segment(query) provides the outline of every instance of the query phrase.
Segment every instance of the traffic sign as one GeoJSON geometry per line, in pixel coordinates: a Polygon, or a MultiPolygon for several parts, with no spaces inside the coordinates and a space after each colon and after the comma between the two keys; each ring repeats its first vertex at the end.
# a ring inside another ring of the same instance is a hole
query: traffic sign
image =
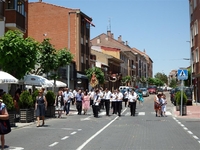
{"type": "Polygon", "coordinates": [[[188,78],[188,70],[184,69],[185,70],[179,69],[177,72],[177,76],[179,80],[187,80],[188,78]]]}

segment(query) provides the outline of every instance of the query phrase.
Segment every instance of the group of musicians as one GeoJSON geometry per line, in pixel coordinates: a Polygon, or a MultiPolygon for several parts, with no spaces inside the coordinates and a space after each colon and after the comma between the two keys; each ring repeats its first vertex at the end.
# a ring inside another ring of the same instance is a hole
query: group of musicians
{"type": "Polygon", "coordinates": [[[120,92],[120,90],[118,89],[111,91],[113,92],[109,91],[106,87],[104,91],[101,87],[100,89],[96,88],[98,89],[94,89],[89,92],[90,98],[91,100],[90,105],[92,105],[94,117],[98,118],[99,117],[98,114],[100,111],[100,110],[105,108],[106,112],[106,116],[110,116],[110,109],[113,109],[112,114],[118,114],[119,118],[121,116],[122,104],[123,100],[125,103],[125,108],[126,106],[126,105],[130,107],[130,110],[131,116],[135,116],[136,103],[137,101],[138,96],[134,89],[130,91],[128,90],[124,93],[120,92]]]}

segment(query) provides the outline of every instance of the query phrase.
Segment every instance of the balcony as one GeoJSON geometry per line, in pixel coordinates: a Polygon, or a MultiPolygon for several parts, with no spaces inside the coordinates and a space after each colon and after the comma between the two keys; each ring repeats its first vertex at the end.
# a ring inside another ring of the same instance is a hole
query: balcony
{"type": "Polygon", "coordinates": [[[1,0],[0,1],[0,21],[3,21],[4,19],[4,4],[5,2],[1,0]]]}
{"type": "Polygon", "coordinates": [[[23,32],[25,32],[25,16],[24,16],[15,10],[6,9],[5,12],[6,21],[5,24],[6,22],[6,27],[11,30],[19,30],[23,32]]]}

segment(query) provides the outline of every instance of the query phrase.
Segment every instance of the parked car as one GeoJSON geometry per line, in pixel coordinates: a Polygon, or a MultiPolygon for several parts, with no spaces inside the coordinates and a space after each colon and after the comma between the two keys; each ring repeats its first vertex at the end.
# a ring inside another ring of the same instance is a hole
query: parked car
{"type": "Polygon", "coordinates": [[[157,94],[157,86],[149,86],[148,89],[149,94],[157,94]]]}
{"type": "Polygon", "coordinates": [[[144,97],[148,97],[149,96],[149,92],[147,88],[139,88],[140,91],[141,89],[143,96],[144,97]]]}

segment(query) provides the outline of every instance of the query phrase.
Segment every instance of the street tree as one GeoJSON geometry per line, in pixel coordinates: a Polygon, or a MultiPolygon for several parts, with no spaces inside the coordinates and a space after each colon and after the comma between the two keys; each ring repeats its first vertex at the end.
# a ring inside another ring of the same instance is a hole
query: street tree
{"type": "Polygon", "coordinates": [[[24,75],[33,69],[34,69],[36,62],[38,54],[38,43],[33,39],[29,37],[24,39],[23,37],[23,33],[20,32],[16,30],[17,31],[8,30],[0,40],[0,66],[2,69],[3,70],[11,74],[17,78],[19,79],[23,78],[24,75]]]}
{"type": "Polygon", "coordinates": [[[170,82],[170,85],[169,86],[173,88],[175,88],[177,85],[177,83],[176,79],[173,78],[170,82]]]}
{"type": "Polygon", "coordinates": [[[131,81],[131,77],[129,76],[125,76],[121,78],[123,79],[121,81],[122,85],[126,85],[131,81]]]}
{"type": "Polygon", "coordinates": [[[154,77],[160,79],[162,82],[167,84],[168,82],[168,80],[167,75],[166,75],[163,73],[162,73],[159,72],[155,74],[154,77]]]}
{"type": "Polygon", "coordinates": [[[55,80],[59,76],[58,73],[58,69],[67,65],[70,64],[73,59],[73,56],[70,51],[65,48],[58,50],[56,50],[52,44],[51,44],[49,39],[44,39],[42,43],[41,43],[39,47],[40,53],[40,54],[39,58],[37,62],[37,66],[35,70],[34,71],[35,75],[36,74],[50,73],[51,74],[51,78],[55,80]]]}

